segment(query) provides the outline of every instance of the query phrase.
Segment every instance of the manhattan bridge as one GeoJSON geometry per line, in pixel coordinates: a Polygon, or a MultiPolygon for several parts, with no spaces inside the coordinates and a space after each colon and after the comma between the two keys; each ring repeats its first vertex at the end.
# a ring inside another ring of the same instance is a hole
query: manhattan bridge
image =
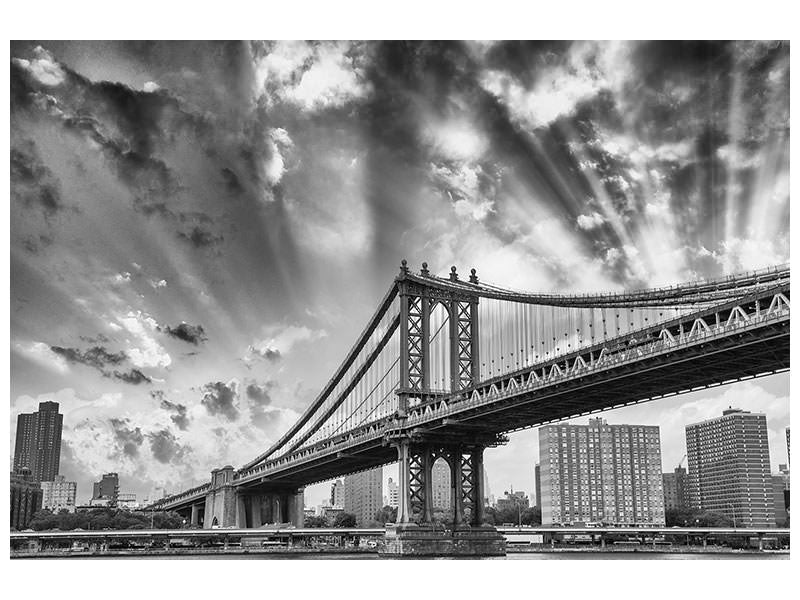
{"type": "Polygon", "coordinates": [[[150,508],[181,511],[195,526],[253,528],[280,522],[303,526],[303,488],[308,485],[395,462],[399,465],[399,505],[396,524],[386,530],[398,553],[412,552],[413,543],[468,545],[477,553],[491,553],[498,534],[483,522],[483,451],[506,442],[508,433],[582,415],[789,370],[790,274],[788,264],[710,281],[616,293],[558,295],[515,291],[481,281],[473,268],[465,280],[453,266],[448,277],[434,276],[425,263],[417,274],[403,261],[400,271],[334,374],[294,425],[274,443],[238,469],[228,466],[213,470],[210,482],[158,501],[150,508]],[[446,534],[433,531],[432,465],[442,457],[450,466],[453,521],[446,534]]]}

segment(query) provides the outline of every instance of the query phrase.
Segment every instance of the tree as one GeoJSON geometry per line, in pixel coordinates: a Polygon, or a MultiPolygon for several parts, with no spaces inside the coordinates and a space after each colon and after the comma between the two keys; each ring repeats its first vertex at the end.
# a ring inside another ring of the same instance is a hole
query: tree
{"type": "Polygon", "coordinates": [[[350,513],[343,512],[335,516],[334,522],[334,527],[339,528],[356,528],[356,516],[350,513]]]}
{"type": "Polygon", "coordinates": [[[686,508],[687,509],[671,509],[666,511],[665,516],[665,522],[668,527],[676,526],[685,527],[731,527],[733,524],[733,520],[725,514],[711,511],[704,511],[686,508]]]}
{"type": "Polygon", "coordinates": [[[376,513],[374,518],[377,523],[381,526],[387,523],[395,523],[397,516],[397,507],[391,507],[387,505],[383,507],[376,513]]]}
{"type": "Polygon", "coordinates": [[[328,526],[328,522],[326,518],[322,516],[306,516],[304,519],[304,527],[309,528],[324,528],[328,526]]]}
{"type": "Polygon", "coordinates": [[[522,524],[527,525],[541,525],[541,510],[537,507],[532,507],[524,510],[521,514],[521,520],[522,524]]]}
{"type": "MultiPolygon", "coordinates": [[[[144,529],[150,527],[150,513],[104,507],[87,510],[83,510],[73,513],[62,511],[55,515],[49,510],[43,510],[35,513],[30,525],[33,530],[50,530],[55,529],[66,531],[78,529],[91,530],[101,530],[108,529],[113,530],[144,529]]],[[[184,517],[174,512],[160,512],[152,515],[154,527],[158,529],[178,529],[184,527],[184,517]]]]}

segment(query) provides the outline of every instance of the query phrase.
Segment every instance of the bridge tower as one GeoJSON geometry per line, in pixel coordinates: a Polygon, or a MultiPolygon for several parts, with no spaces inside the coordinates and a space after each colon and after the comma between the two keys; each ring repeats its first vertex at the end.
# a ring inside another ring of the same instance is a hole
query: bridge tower
{"type": "Polygon", "coordinates": [[[399,471],[399,506],[396,526],[387,531],[387,552],[402,554],[472,554],[481,555],[504,554],[504,540],[493,527],[484,526],[484,479],[483,452],[486,447],[497,445],[501,441],[496,435],[470,429],[456,435],[406,429],[403,425],[410,407],[468,388],[479,381],[478,293],[469,289],[479,281],[474,268],[467,282],[460,282],[456,267],[451,268],[449,278],[458,288],[436,286],[425,262],[418,276],[410,274],[407,264],[403,259],[397,281],[400,304],[400,383],[397,391],[399,427],[396,434],[387,433],[387,440],[397,448],[399,471]],[[431,314],[438,305],[443,306],[448,319],[447,336],[450,390],[434,390],[431,385],[431,314]],[[448,534],[433,529],[432,467],[440,457],[450,466],[451,496],[453,522],[448,534]]]}

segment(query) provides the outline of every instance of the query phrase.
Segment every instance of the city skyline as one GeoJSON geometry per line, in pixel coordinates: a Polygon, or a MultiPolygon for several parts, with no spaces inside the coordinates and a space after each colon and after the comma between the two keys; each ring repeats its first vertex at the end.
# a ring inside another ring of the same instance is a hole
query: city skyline
{"type": "MultiPolygon", "coordinates": [[[[207,480],[212,469],[253,459],[292,424],[328,378],[405,258],[416,268],[425,259],[435,273],[476,268],[482,280],[524,290],[566,292],[622,290],[722,275],[788,261],[788,48],[776,43],[598,43],[488,44],[265,43],[243,44],[34,42],[12,44],[11,422],[46,399],[60,402],[65,419],[61,474],[78,483],[79,498],[102,473],[117,472],[142,497],[157,485],[176,491],[207,480]]],[[[669,472],[683,454],[682,426],[733,406],[767,414],[772,465],[786,462],[783,428],[788,426],[788,373],[603,413],[608,421],[660,425],[664,468],[669,472]]],[[[538,458],[533,429],[485,455],[490,487],[533,490],[533,466],[538,458]]],[[[330,490],[327,483],[306,489],[312,506],[330,490]]]]}

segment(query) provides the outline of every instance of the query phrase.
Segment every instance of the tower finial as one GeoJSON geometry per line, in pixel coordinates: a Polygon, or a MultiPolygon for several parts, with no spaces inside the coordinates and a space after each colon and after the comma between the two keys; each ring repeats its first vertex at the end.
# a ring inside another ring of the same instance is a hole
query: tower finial
{"type": "Polygon", "coordinates": [[[470,282],[474,284],[478,284],[479,282],[478,278],[476,274],[476,269],[472,268],[470,272],[470,282]]]}
{"type": "Polygon", "coordinates": [[[450,276],[450,280],[453,281],[457,281],[458,279],[457,271],[456,266],[452,266],[451,269],[450,276]]]}
{"type": "Polygon", "coordinates": [[[400,270],[402,274],[407,274],[408,272],[407,262],[406,258],[401,260],[401,265],[400,270]]]}
{"type": "Polygon", "coordinates": [[[421,275],[425,276],[429,276],[430,273],[429,273],[427,261],[422,263],[421,275]]]}

